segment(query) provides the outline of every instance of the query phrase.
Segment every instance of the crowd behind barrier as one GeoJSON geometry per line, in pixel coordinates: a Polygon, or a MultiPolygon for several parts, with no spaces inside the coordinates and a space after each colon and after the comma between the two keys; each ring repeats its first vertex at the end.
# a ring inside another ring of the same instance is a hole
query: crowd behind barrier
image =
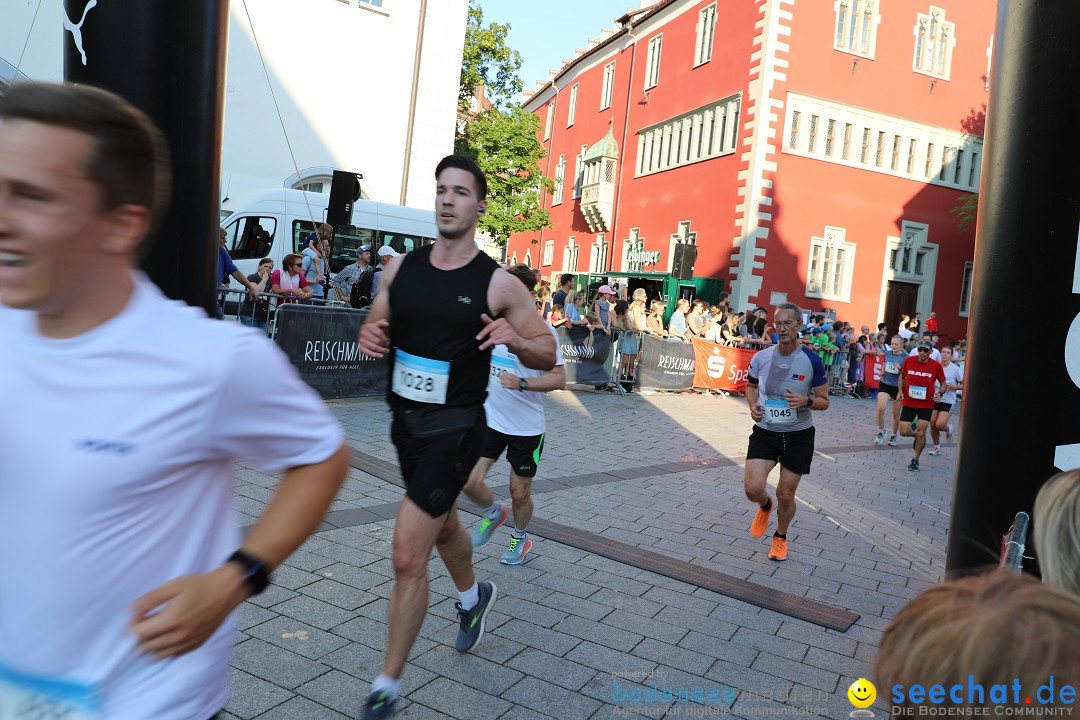
{"type": "Polygon", "coordinates": [[[289,296],[267,292],[257,293],[255,302],[251,302],[250,296],[247,290],[218,288],[218,301],[225,310],[225,320],[263,329],[271,339],[276,338],[277,328],[277,314],[280,309],[292,305],[302,305],[323,308],[350,308],[349,304],[342,301],[318,297],[300,300],[289,296]]]}

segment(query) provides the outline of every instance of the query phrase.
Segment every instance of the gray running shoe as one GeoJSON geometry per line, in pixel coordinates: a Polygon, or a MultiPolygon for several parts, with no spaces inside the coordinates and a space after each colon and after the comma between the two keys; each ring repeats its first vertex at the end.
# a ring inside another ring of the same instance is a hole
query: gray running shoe
{"type": "Polygon", "coordinates": [[[463,653],[468,652],[478,644],[484,635],[486,618],[497,598],[497,587],[493,582],[483,581],[478,583],[479,602],[469,611],[462,609],[460,603],[456,603],[460,624],[455,646],[458,652],[463,653]]]}
{"type": "Polygon", "coordinates": [[[504,505],[500,505],[500,516],[493,520],[485,514],[481,516],[481,521],[472,533],[472,545],[474,549],[484,546],[491,538],[497,528],[507,520],[509,513],[508,508],[504,505]]]}
{"type": "Polygon", "coordinates": [[[877,434],[874,442],[877,444],[881,444],[884,442],[886,435],[886,431],[882,428],[877,434]]]}
{"type": "Polygon", "coordinates": [[[916,459],[912,458],[907,467],[908,471],[916,472],[920,472],[919,461],[916,459]]]}
{"type": "Polygon", "coordinates": [[[518,565],[523,563],[526,555],[531,548],[532,542],[527,536],[523,538],[518,538],[511,536],[508,549],[500,559],[501,564],[514,565],[518,565]]]}
{"type": "Polygon", "coordinates": [[[897,446],[898,435],[894,433],[890,435],[887,445],[891,446],[897,446]]]}

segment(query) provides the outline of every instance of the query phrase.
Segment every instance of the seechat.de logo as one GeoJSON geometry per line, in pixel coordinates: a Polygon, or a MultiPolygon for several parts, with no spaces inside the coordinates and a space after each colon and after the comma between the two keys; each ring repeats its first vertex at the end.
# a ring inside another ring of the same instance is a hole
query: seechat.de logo
{"type": "Polygon", "coordinates": [[[859,678],[848,688],[847,695],[850,702],[857,709],[848,714],[852,717],[874,717],[874,713],[866,708],[873,704],[876,698],[876,688],[870,681],[864,678],[859,678]]]}

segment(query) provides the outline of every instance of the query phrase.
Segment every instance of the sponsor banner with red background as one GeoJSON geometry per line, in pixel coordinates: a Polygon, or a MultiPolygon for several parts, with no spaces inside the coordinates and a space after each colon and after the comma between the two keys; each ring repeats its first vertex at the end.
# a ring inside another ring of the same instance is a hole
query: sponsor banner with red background
{"type": "Polygon", "coordinates": [[[880,355],[866,355],[863,360],[864,364],[864,385],[866,388],[875,389],[879,388],[884,369],[884,356],[880,355]]]}
{"type": "Polygon", "coordinates": [[[692,342],[695,356],[693,387],[721,390],[732,392],[744,392],[750,361],[757,351],[723,346],[714,342],[693,338],[692,342]]]}

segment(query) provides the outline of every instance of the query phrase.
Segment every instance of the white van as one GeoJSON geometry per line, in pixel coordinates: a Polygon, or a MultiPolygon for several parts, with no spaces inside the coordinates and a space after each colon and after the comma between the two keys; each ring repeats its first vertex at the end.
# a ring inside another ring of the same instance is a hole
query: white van
{"type": "MultiPolygon", "coordinates": [[[[247,276],[256,272],[259,260],[265,257],[273,258],[275,269],[280,269],[285,254],[301,252],[303,241],[326,217],[329,195],[289,189],[277,189],[256,195],[245,201],[220,224],[227,232],[226,248],[237,267],[247,276]]],[[[332,243],[330,269],[334,274],[355,261],[359,245],[371,245],[373,261],[378,248],[387,245],[402,254],[434,242],[437,232],[433,210],[424,210],[358,199],[353,205],[351,225],[337,230],[332,243]]],[[[231,281],[232,287],[240,287],[235,281],[231,281]]]]}

